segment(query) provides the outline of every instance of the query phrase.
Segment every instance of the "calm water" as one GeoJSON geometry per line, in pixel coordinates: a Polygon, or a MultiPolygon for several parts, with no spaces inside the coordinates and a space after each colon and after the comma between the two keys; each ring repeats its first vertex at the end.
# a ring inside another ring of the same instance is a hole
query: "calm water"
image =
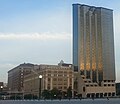
{"type": "Polygon", "coordinates": [[[56,100],[52,100],[54,101],[49,100],[43,101],[45,100],[37,101],[38,100],[34,101],[11,101],[7,100],[5,101],[1,100],[0,103],[1,104],[120,104],[120,99],[108,99],[110,100],[104,99],[94,99],[96,100],[88,99],[83,99],[81,100],[69,100],[71,101],[67,100],[60,100],[62,101],[56,100]]]}

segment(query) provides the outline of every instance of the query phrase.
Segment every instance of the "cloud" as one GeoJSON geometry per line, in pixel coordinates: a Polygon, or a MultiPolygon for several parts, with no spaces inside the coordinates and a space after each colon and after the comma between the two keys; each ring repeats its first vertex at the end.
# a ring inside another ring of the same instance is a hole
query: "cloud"
{"type": "Polygon", "coordinates": [[[46,64],[56,64],[60,59],[67,61],[65,62],[69,62],[69,60],[71,60],[70,54],[71,56],[71,34],[67,33],[62,33],[49,32],[45,33],[0,33],[0,45],[1,49],[0,56],[0,71],[1,81],[7,82],[7,71],[24,62],[30,63],[41,64],[41,63],[46,64]]]}
{"type": "Polygon", "coordinates": [[[72,38],[71,37],[71,35],[67,33],[53,33],[48,32],[44,33],[0,33],[0,40],[21,40],[19,39],[24,40],[64,40],[72,38]]]}

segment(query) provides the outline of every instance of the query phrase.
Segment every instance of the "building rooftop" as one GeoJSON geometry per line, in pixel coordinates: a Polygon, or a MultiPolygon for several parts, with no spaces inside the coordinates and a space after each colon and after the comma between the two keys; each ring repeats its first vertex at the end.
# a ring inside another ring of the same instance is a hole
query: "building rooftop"
{"type": "Polygon", "coordinates": [[[28,63],[24,63],[22,64],[21,64],[14,68],[8,71],[8,73],[12,71],[18,69],[16,68],[25,67],[33,67],[34,65],[35,64],[28,63]]]}
{"type": "Polygon", "coordinates": [[[76,3],[77,4],[71,4],[73,5],[77,5],[90,7],[95,8],[101,9],[105,9],[113,11],[113,9],[105,8],[106,7],[101,7],[91,6],[89,5],[76,3]]]}

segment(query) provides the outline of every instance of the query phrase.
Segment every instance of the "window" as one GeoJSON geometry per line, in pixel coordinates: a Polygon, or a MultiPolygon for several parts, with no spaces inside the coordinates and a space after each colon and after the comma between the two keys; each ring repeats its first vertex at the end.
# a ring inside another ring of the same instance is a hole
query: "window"
{"type": "Polygon", "coordinates": [[[66,77],[64,80],[65,81],[67,81],[66,77]]]}
{"type": "Polygon", "coordinates": [[[54,76],[57,76],[57,74],[54,74],[54,76]]]}
{"type": "Polygon", "coordinates": [[[49,91],[50,87],[50,86],[47,87],[49,91]]]}
{"type": "Polygon", "coordinates": [[[86,83],[87,83],[87,81],[83,81],[86,83]]]}
{"type": "Polygon", "coordinates": [[[62,81],[62,78],[58,78],[58,81],[62,81]]]}
{"type": "Polygon", "coordinates": [[[58,83],[58,85],[62,85],[62,83],[58,83]]]}
{"type": "Polygon", "coordinates": [[[85,92],[85,87],[83,87],[83,92],[85,92]]]}
{"type": "Polygon", "coordinates": [[[57,71],[54,71],[54,73],[57,73],[57,71]]]}
{"type": "Polygon", "coordinates": [[[48,82],[49,81],[52,79],[48,78],[48,82]]]}
{"type": "Polygon", "coordinates": [[[48,74],[48,76],[51,76],[51,74],[48,74]]]}
{"type": "Polygon", "coordinates": [[[62,74],[58,74],[58,76],[64,76],[62,74]]]}
{"type": "Polygon", "coordinates": [[[67,87],[64,87],[64,89],[67,89],[67,87]]]}
{"type": "Polygon", "coordinates": [[[104,86],[107,86],[105,83],[104,86]]]}
{"type": "Polygon", "coordinates": [[[51,73],[51,71],[48,71],[48,73],[51,73]]]}
{"type": "Polygon", "coordinates": [[[71,77],[70,79],[69,79],[71,83],[72,81],[71,77]]]}
{"type": "Polygon", "coordinates": [[[64,85],[67,85],[67,83],[64,83],[64,85]]]}
{"type": "Polygon", "coordinates": [[[54,78],[53,81],[57,81],[57,78],[54,78]]]}
{"type": "Polygon", "coordinates": [[[61,71],[59,71],[59,73],[64,73],[61,71]]]}
{"type": "Polygon", "coordinates": [[[62,89],[62,87],[58,87],[58,89],[62,89]]]}

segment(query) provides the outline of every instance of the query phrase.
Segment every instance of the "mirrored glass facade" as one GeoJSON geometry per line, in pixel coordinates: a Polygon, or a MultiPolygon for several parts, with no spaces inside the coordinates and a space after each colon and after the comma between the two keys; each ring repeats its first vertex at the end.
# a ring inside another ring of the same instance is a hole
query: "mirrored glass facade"
{"type": "Polygon", "coordinates": [[[94,82],[98,82],[98,83],[103,81],[110,80],[115,81],[115,67],[114,48],[114,43],[113,24],[113,10],[105,8],[78,4],[73,4],[73,64],[75,67],[79,67],[77,71],[81,73],[80,74],[85,76],[87,79],[91,79],[94,82]]]}

